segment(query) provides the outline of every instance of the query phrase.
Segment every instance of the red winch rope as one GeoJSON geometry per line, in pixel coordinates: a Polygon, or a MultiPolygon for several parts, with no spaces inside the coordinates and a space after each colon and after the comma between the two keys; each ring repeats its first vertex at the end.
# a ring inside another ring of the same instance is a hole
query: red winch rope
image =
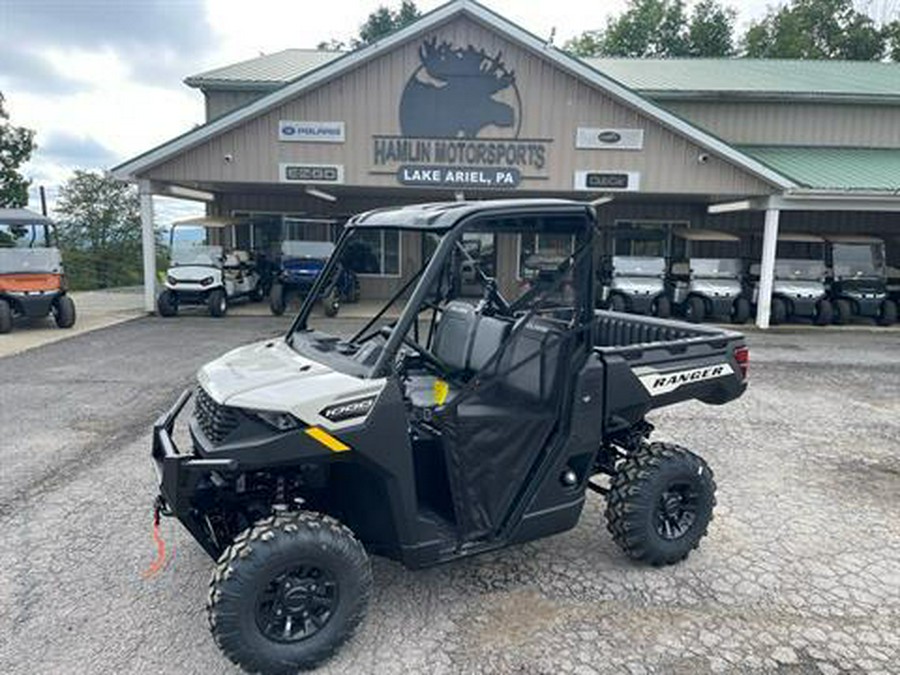
{"type": "Polygon", "coordinates": [[[150,579],[163,569],[167,565],[166,552],[166,545],[160,533],[160,508],[157,506],[154,510],[152,536],[157,548],[156,558],[145,571],[141,575],[143,579],[150,579]]]}

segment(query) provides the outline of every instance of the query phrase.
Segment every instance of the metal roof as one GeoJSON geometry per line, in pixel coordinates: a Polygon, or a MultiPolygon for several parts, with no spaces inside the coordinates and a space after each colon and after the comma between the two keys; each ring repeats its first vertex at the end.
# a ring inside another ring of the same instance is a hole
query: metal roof
{"type": "MultiPolygon", "coordinates": [[[[605,57],[581,59],[589,66],[641,93],[656,98],[707,98],[822,99],[881,102],[900,101],[900,63],[828,60],[730,59],[646,59],[605,57]]],[[[193,87],[212,88],[272,90],[346,54],[346,52],[305,49],[289,49],[190,76],[184,82],[193,87]]]]}
{"type": "Polygon", "coordinates": [[[809,99],[885,102],[900,101],[900,63],[830,60],[730,59],[665,59],[585,58],[585,62],[609,76],[648,96],[656,98],[751,98],[800,100],[809,99]]]}
{"type": "Polygon", "coordinates": [[[742,151],[806,188],[824,190],[900,192],[900,148],[855,148],[776,146],[741,146],[742,151]]]}
{"type": "Polygon", "coordinates": [[[635,108],[663,126],[770,184],[785,189],[796,187],[793,182],[730,145],[592,68],[583,61],[572,57],[473,0],[451,0],[412,23],[371,44],[332,60],[324,65],[246,105],[181,135],[111,169],[113,176],[125,180],[134,180],[143,171],[234,127],[326,82],[361,64],[389,51],[411,39],[429,31],[455,16],[466,15],[489,26],[495,31],[533,53],[538,53],[564,71],[596,87],[620,103],[635,108]]]}
{"type": "Polygon", "coordinates": [[[30,210],[22,208],[0,208],[0,223],[7,224],[53,224],[50,219],[40,214],[30,210]]]}
{"type": "Polygon", "coordinates": [[[207,71],[188,77],[184,81],[188,86],[207,89],[223,88],[232,89],[257,89],[263,91],[274,89],[311,71],[343,55],[346,52],[324,51],[312,49],[288,49],[272,54],[266,54],[259,57],[207,71]]]}
{"type": "Polygon", "coordinates": [[[366,212],[352,218],[347,224],[347,228],[381,228],[444,231],[452,229],[468,216],[476,213],[480,215],[524,215],[531,211],[543,213],[554,210],[572,213],[579,211],[583,213],[590,205],[586,202],[549,198],[520,198],[471,201],[450,201],[381,208],[366,212]]]}

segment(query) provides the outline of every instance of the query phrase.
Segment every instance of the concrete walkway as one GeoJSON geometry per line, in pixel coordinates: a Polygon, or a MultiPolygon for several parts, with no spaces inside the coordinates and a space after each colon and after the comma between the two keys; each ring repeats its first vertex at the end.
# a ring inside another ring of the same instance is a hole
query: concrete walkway
{"type": "Polygon", "coordinates": [[[129,320],[144,314],[142,290],[140,286],[94,291],[72,292],[71,296],[76,306],[76,323],[72,328],[64,330],[57,328],[52,317],[35,320],[18,319],[15,323],[12,332],[0,336],[0,357],[6,356],[129,320]]]}

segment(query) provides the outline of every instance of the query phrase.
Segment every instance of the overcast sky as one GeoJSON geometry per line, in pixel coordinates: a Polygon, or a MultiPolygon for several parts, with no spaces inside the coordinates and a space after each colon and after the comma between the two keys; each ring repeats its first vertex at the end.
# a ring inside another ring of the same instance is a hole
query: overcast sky
{"type": "MultiPolygon", "coordinates": [[[[310,47],[331,38],[350,40],[369,14],[380,5],[399,6],[397,0],[133,0],[0,0],[0,87],[13,123],[35,129],[39,148],[23,172],[34,181],[31,207],[37,208],[37,185],[45,185],[52,199],[59,185],[77,168],[108,168],[203,122],[203,95],[181,83],[187,75],[291,47],[310,47]]],[[[621,12],[626,0],[484,0],[484,4],[539,36],[548,36],[555,26],[557,45],[584,30],[603,26],[607,14],[621,12]]],[[[741,26],[764,13],[767,0],[734,0],[741,26]]],[[[425,12],[443,3],[439,0],[419,0],[416,5],[425,12]]]]}

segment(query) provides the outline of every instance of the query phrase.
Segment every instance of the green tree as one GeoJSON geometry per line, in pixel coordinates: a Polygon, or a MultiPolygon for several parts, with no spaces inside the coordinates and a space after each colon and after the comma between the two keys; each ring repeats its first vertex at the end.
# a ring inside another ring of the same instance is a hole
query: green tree
{"type": "MultiPolygon", "coordinates": [[[[420,17],[421,13],[412,0],[403,0],[399,9],[393,10],[383,4],[370,14],[364,24],[360,27],[358,37],[350,41],[349,48],[357,48],[370,44],[415,21],[420,17]]],[[[339,51],[348,47],[343,41],[333,39],[321,42],[317,45],[318,49],[328,51],[339,51]]]]}
{"type": "Polygon", "coordinates": [[[138,284],[142,281],[141,262],[141,230],[139,198],[135,187],[97,171],[76,170],[61,188],[56,210],[58,214],[59,236],[66,263],[67,273],[74,288],[103,288],[138,284]]]}
{"type": "Polygon", "coordinates": [[[900,62],[900,19],[899,19],[885,25],[882,31],[882,35],[885,41],[885,46],[888,58],[896,62],[900,62]]]}
{"type": "Polygon", "coordinates": [[[734,54],[734,26],[737,14],[735,9],[723,6],[714,0],[701,0],[693,9],[688,30],[688,50],[690,55],[696,57],[726,57],[734,54]]]}
{"type": "Polygon", "coordinates": [[[588,31],[565,43],[564,49],[577,56],[666,57],[718,57],[733,54],[733,34],[736,12],[714,0],[700,0],[688,17],[684,0],[630,0],[623,14],[608,19],[605,28],[595,31],[588,31]]]}
{"type": "Polygon", "coordinates": [[[762,20],[752,23],[744,38],[744,56],[756,58],[829,59],[879,60],[884,56],[886,38],[872,19],[854,8],[852,0],[791,0],[785,5],[771,9],[762,20]]]}
{"type": "Polygon", "coordinates": [[[28,161],[35,147],[34,140],[34,131],[21,127],[14,126],[8,122],[9,116],[4,107],[5,98],[0,91],[0,207],[9,208],[18,208],[25,207],[28,203],[28,188],[31,181],[23,177],[19,171],[19,167],[28,161]]]}

